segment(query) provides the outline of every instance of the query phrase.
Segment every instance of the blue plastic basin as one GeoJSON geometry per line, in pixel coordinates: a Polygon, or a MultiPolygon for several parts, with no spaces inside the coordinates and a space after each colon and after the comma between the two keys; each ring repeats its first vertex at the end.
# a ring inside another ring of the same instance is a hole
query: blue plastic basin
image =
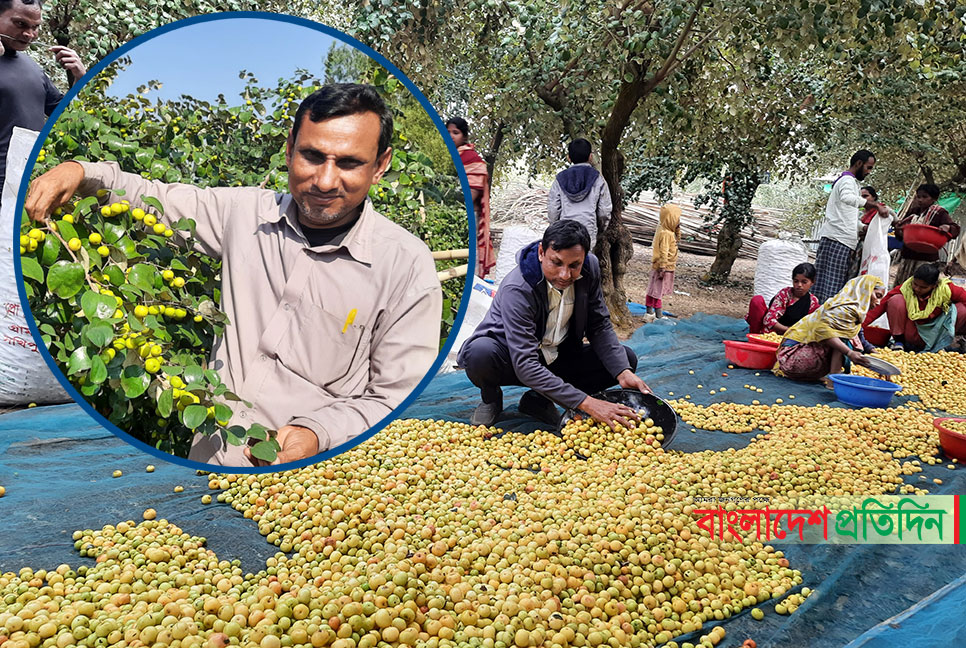
{"type": "Polygon", "coordinates": [[[901,390],[902,386],[884,380],[861,376],[856,376],[845,374],[830,374],[829,378],[833,383],[834,391],[838,400],[846,404],[856,407],[885,408],[889,405],[895,392],[901,390]]]}

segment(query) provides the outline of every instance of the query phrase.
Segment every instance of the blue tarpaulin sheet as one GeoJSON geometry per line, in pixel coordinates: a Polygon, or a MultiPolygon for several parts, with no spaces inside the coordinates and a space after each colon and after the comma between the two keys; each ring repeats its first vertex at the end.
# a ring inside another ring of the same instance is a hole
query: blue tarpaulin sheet
{"type": "MultiPolygon", "coordinates": [[[[207,480],[190,469],[153,458],[110,435],[75,405],[31,409],[0,416],[0,482],[8,491],[0,501],[0,571],[90,563],[73,552],[72,531],[140,517],[148,507],[190,533],[208,538],[208,545],[223,559],[241,559],[245,571],[257,572],[278,549],[259,536],[255,524],[224,504],[203,505],[199,498],[207,491],[207,480]],[[117,468],[125,473],[119,479],[110,476],[117,468]],[[152,474],[144,471],[149,463],[158,467],[152,474]],[[172,492],[179,483],[185,492],[172,492]]],[[[775,615],[770,602],[759,606],[767,612],[764,621],[755,621],[745,612],[726,621],[726,646],[739,645],[744,638],[754,638],[760,647],[836,647],[850,644],[866,647],[910,645],[932,647],[960,645],[962,575],[966,573],[966,552],[959,546],[921,545],[785,545],[781,547],[815,593],[791,616],[775,615]],[[897,628],[879,624],[906,612],[897,628]],[[949,583],[960,585],[942,590],[949,583]]],[[[659,396],[690,394],[697,404],[725,401],[749,403],[756,398],[767,404],[793,393],[797,405],[827,404],[841,408],[833,393],[818,385],[791,382],[764,372],[727,368],[722,339],[743,339],[748,327],[742,320],[699,314],[685,320],[660,320],[640,328],[627,343],[640,357],[638,373],[659,396]],[[764,389],[761,395],[741,387],[748,382],[764,389]],[[728,390],[711,396],[708,391],[723,386],[728,390]]],[[[461,372],[439,375],[405,413],[406,417],[468,421],[479,399],[478,392],[461,372]]],[[[682,452],[745,447],[755,433],[692,432],[682,424],[670,448],[682,452]]],[[[917,483],[921,475],[929,481],[931,492],[939,494],[966,493],[966,471],[926,465],[922,474],[907,478],[917,483]],[[944,479],[942,487],[931,486],[934,476],[944,479]]],[[[515,403],[524,388],[505,389],[506,412],[496,426],[524,433],[542,426],[517,414],[515,403]]],[[[896,396],[894,406],[910,398],[896,396]]]]}

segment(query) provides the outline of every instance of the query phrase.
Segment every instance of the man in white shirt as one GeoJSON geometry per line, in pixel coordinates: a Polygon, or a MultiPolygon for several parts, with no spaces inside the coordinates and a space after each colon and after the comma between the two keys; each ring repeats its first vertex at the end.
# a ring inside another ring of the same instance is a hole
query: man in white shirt
{"type": "Polygon", "coordinates": [[[859,183],[866,178],[875,165],[875,155],[867,150],[859,150],[851,157],[849,169],[841,174],[833,184],[831,193],[826,206],[826,219],[820,233],[820,240],[815,263],[817,271],[816,283],[812,291],[819,301],[823,302],[838,293],[848,280],[851,258],[858,243],[858,233],[861,226],[859,209],[876,208],[882,217],[889,217],[886,205],[861,197],[859,183]]]}

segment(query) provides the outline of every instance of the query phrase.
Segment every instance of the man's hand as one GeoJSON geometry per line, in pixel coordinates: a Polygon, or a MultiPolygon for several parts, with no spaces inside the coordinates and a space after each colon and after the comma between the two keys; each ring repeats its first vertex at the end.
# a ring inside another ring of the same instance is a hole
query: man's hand
{"type": "Polygon", "coordinates": [[[883,203],[877,203],[876,206],[879,216],[885,218],[890,217],[889,209],[887,205],[883,203]]]}
{"type": "Polygon", "coordinates": [[[617,376],[618,383],[622,388],[629,389],[636,389],[645,394],[651,394],[652,392],[642,379],[629,369],[626,369],[617,376]]]}
{"type": "Polygon", "coordinates": [[[86,67],[81,60],[78,54],[73,50],[67,47],[58,45],[49,48],[49,51],[54,54],[56,62],[69,74],[71,85],[85,75],[87,71],[86,67]]]}
{"type": "Polygon", "coordinates": [[[250,448],[246,447],[244,451],[247,458],[256,466],[278,465],[300,460],[313,456],[319,453],[318,438],[312,430],[299,426],[287,425],[278,429],[276,438],[281,448],[275,460],[270,463],[256,458],[251,455],[250,448]]]}
{"type": "Polygon", "coordinates": [[[599,422],[613,425],[615,421],[626,427],[630,427],[630,420],[640,421],[640,417],[634,409],[626,405],[618,403],[613,403],[588,396],[578,407],[599,422]]]}
{"type": "Polygon", "coordinates": [[[84,172],[82,166],[75,162],[70,161],[59,164],[34,180],[30,185],[24,206],[32,220],[39,221],[46,221],[51,212],[57,207],[68,202],[75,193],[84,177],[84,172]]]}

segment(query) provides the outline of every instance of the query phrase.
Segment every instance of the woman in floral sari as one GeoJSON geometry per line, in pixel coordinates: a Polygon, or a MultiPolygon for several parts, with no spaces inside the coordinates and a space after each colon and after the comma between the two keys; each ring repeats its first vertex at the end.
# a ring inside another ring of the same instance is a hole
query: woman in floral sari
{"type": "Polygon", "coordinates": [[[841,291],[827,301],[815,311],[800,320],[787,330],[777,353],[777,360],[774,370],[774,374],[797,380],[827,380],[827,374],[838,373],[850,367],[850,361],[864,366],[868,362],[857,348],[861,348],[858,333],[869,309],[876,307],[886,292],[882,279],[874,275],[863,275],[847,282],[841,291]]]}
{"type": "Polygon", "coordinates": [[[460,155],[461,160],[465,168],[471,191],[477,225],[477,245],[476,276],[484,278],[495,265],[495,254],[490,235],[489,178],[486,163],[468,140],[468,124],[462,117],[452,117],[445,124],[460,155]]]}

